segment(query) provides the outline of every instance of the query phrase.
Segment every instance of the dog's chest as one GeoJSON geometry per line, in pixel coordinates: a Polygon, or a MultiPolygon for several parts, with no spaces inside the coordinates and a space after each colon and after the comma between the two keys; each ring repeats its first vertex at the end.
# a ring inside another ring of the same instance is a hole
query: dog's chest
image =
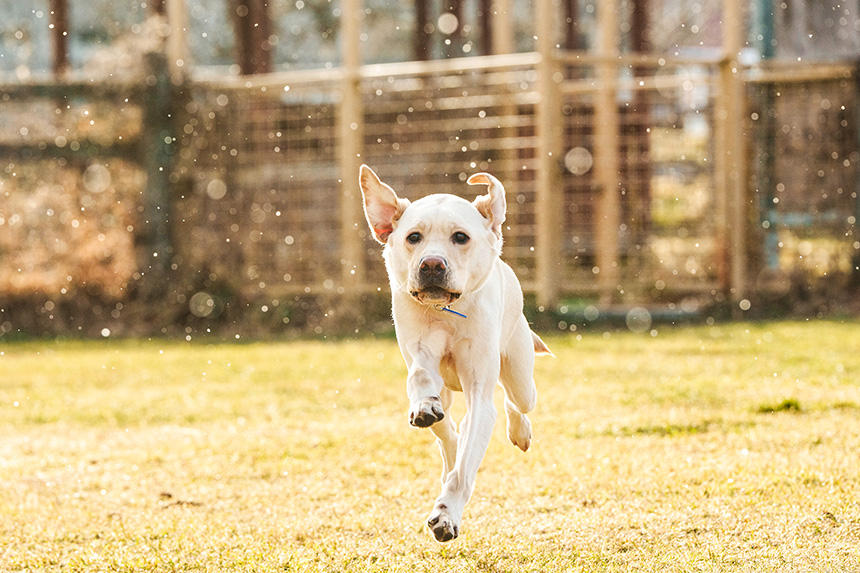
{"type": "Polygon", "coordinates": [[[456,372],[456,366],[453,357],[449,354],[445,354],[440,363],[440,372],[446,387],[453,391],[462,391],[462,387],[456,372]]]}

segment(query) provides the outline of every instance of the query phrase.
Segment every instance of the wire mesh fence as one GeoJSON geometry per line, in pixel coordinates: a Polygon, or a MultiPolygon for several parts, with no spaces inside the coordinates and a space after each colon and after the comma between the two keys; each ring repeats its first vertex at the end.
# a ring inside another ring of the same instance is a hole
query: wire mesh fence
{"type": "Polygon", "coordinates": [[[174,222],[176,253],[183,265],[250,297],[256,291],[291,292],[320,291],[339,271],[339,245],[330,232],[338,227],[338,194],[335,131],[336,88],[330,83],[310,82],[304,84],[250,87],[193,85],[182,139],[193,151],[182,154],[180,168],[191,180],[190,191],[176,206],[183,220],[174,222]]]}
{"type": "MultiPolygon", "coordinates": [[[[431,193],[455,193],[470,200],[486,190],[467,186],[466,180],[473,172],[490,171],[505,184],[508,195],[508,212],[505,233],[505,256],[517,267],[526,283],[530,280],[534,265],[534,170],[533,161],[535,144],[534,105],[537,97],[533,65],[521,64],[462,72],[454,70],[433,75],[404,73],[389,76],[384,69],[362,83],[365,111],[365,159],[402,195],[412,200],[431,193]]],[[[381,284],[385,279],[378,258],[379,245],[369,244],[365,263],[372,272],[372,283],[381,284]]]]}
{"type": "MultiPolygon", "coordinates": [[[[210,209],[233,209],[233,217],[220,217],[236,228],[243,211],[258,235],[223,247],[227,252],[241,252],[245,267],[265,268],[274,275],[288,273],[290,285],[276,277],[265,282],[278,290],[336,290],[340,253],[337,236],[318,232],[338,227],[339,172],[335,154],[338,87],[336,83],[304,85],[288,78],[250,87],[210,84],[195,87],[195,100],[209,101],[197,110],[217,116],[209,138],[216,148],[194,156],[197,172],[196,200],[210,209]],[[255,214],[261,208],[276,215],[255,214]],[[212,186],[219,198],[205,192],[212,186]],[[254,219],[266,222],[257,229],[254,219]]],[[[470,199],[482,191],[464,184],[471,172],[490,171],[504,183],[509,195],[504,257],[516,268],[527,289],[534,289],[537,143],[535,109],[538,98],[534,56],[519,63],[434,72],[394,65],[369,67],[360,85],[364,112],[362,158],[403,196],[412,199],[435,192],[452,192],[470,199]]],[[[644,300],[652,290],[702,291],[714,287],[713,194],[713,88],[708,68],[699,65],[697,70],[636,67],[642,79],[631,77],[621,84],[616,107],[620,118],[619,148],[622,207],[619,256],[630,295],[644,300]]],[[[563,125],[563,156],[558,158],[562,190],[557,208],[561,213],[562,290],[567,293],[594,292],[596,202],[599,192],[593,176],[594,99],[599,96],[588,65],[567,66],[566,74],[581,83],[562,98],[557,120],[563,125]]],[[[362,223],[355,228],[355,240],[363,241],[367,278],[358,288],[371,291],[385,281],[377,244],[371,240],[362,223]]],[[[191,241],[199,245],[212,244],[218,235],[229,235],[229,228],[211,224],[196,232],[213,234],[209,239],[191,241]]],[[[347,181],[352,202],[361,200],[356,186],[347,181]]],[[[236,257],[227,267],[241,268],[236,257]]],[[[213,224],[218,215],[205,214],[213,224]]]]}
{"type": "MultiPolygon", "coordinates": [[[[87,291],[107,301],[104,312],[115,314],[139,280],[154,274],[153,219],[164,218],[172,304],[188,305],[197,292],[210,296],[193,315],[202,317],[221,297],[255,301],[385,290],[380,250],[361,221],[352,221],[352,234],[339,232],[360,198],[355,173],[342,173],[338,150],[343,143],[339,125],[344,86],[340,70],[321,70],[224,80],[194,79],[170,95],[167,132],[155,130],[145,85],[100,91],[100,86],[22,85],[0,87],[5,115],[30,119],[0,126],[0,149],[5,159],[0,181],[0,250],[0,297],[7,300],[24,292],[49,301],[87,291]],[[165,171],[170,190],[168,204],[151,206],[147,189],[165,171]],[[361,243],[360,261],[347,260],[345,240],[361,243]],[[169,162],[145,150],[154,142],[167,147],[169,162]],[[63,221],[43,215],[63,212],[63,221]]],[[[560,128],[560,153],[553,159],[559,182],[554,208],[559,216],[557,275],[561,297],[592,296],[598,288],[602,186],[595,173],[597,136],[608,128],[597,119],[597,108],[608,97],[618,124],[613,146],[618,162],[619,217],[617,223],[618,301],[630,304],[698,297],[707,304],[725,295],[719,213],[722,189],[716,169],[719,162],[719,62],[629,58],[617,64],[611,92],[595,78],[599,61],[571,53],[561,57],[558,107],[551,110],[560,128]]],[[[490,171],[504,183],[509,194],[504,257],[516,269],[529,293],[539,288],[536,263],[540,156],[538,54],[520,54],[444,61],[364,66],[358,84],[361,106],[361,161],[368,163],[403,196],[412,199],[431,193],[448,192],[471,198],[484,191],[464,183],[471,172],[490,171]]],[[[845,291],[857,270],[857,77],[852,67],[834,65],[822,70],[799,65],[790,73],[762,68],[745,70],[749,182],[745,210],[748,227],[730,232],[747,234],[751,288],[784,293],[801,276],[833,278],[845,291]]]]}
{"type": "Polygon", "coordinates": [[[844,78],[782,77],[763,77],[749,84],[750,118],[750,134],[756,149],[751,183],[756,203],[758,279],[762,287],[785,291],[790,287],[792,275],[810,275],[838,284],[856,271],[857,245],[856,241],[858,141],[856,131],[849,127],[856,125],[857,95],[855,82],[844,78]]]}

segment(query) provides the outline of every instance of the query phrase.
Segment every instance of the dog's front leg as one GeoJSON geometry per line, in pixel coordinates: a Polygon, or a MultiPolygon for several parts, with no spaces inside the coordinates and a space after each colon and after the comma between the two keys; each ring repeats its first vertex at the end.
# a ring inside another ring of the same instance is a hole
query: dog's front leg
{"type": "Polygon", "coordinates": [[[409,421],[414,427],[429,427],[444,418],[444,407],[439,395],[443,387],[443,381],[440,371],[440,365],[445,346],[445,339],[442,333],[437,334],[431,332],[420,338],[405,345],[408,368],[407,383],[407,395],[410,402],[409,421]]]}
{"type": "MultiPolygon", "coordinates": [[[[442,421],[431,426],[430,429],[437,438],[437,442],[440,448],[443,464],[442,474],[441,478],[443,485],[449,473],[453,468],[456,460],[458,436],[455,425],[450,416],[443,419],[442,421]]],[[[447,388],[443,387],[440,393],[440,397],[442,401],[443,410],[447,412],[451,404],[453,396],[451,391],[447,388]]]]}
{"type": "Polygon", "coordinates": [[[456,462],[444,482],[441,494],[428,518],[428,524],[438,541],[448,541],[458,536],[463,510],[473,490],[476,475],[489,443],[496,417],[496,411],[492,400],[493,390],[499,375],[500,367],[497,350],[484,348],[474,350],[469,344],[463,355],[455,356],[458,372],[464,392],[467,411],[462,423],[457,447],[456,462]]]}

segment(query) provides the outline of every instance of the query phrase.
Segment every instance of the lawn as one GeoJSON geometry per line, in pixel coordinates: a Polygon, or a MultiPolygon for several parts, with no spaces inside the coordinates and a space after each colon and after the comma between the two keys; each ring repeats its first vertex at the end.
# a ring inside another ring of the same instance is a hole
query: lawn
{"type": "Polygon", "coordinates": [[[0,345],[0,570],[127,571],[775,571],[860,571],[860,322],[729,323],[710,327],[661,328],[655,336],[614,331],[545,337],[558,358],[541,358],[537,365],[538,407],[531,417],[536,439],[525,455],[507,442],[501,413],[458,539],[438,545],[423,523],[439,488],[440,457],[430,433],[408,426],[404,367],[393,339],[214,344],[161,341],[20,342],[0,345]]]}

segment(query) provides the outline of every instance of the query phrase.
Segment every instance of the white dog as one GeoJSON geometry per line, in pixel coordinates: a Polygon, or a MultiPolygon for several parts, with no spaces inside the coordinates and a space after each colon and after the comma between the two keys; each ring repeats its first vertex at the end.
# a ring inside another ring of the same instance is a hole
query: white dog
{"type": "Polygon", "coordinates": [[[531,443],[531,426],[525,414],[535,406],[536,398],[533,370],[535,354],[551,354],[541,339],[531,331],[524,316],[522,290],[513,270],[500,259],[503,225],[506,207],[504,187],[494,176],[481,172],[470,177],[467,183],[488,185],[488,193],[470,202],[450,194],[431,194],[412,203],[400,197],[366,165],[361,165],[360,180],[366,218],[375,239],[384,245],[383,254],[391,286],[393,316],[399,347],[408,367],[407,392],[410,403],[409,420],[414,427],[429,427],[437,437],[443,459],[442,490],[426,522],[439,542],[457,538],[463,510],[472,492],[476,473],[488,446],[496,415],[492,390],[499,381],[504,389],[508,438],[525,452],[531,443]],[[453,391],[464,392],[466,413],[458,432],[448,413],[453,391]]]}

